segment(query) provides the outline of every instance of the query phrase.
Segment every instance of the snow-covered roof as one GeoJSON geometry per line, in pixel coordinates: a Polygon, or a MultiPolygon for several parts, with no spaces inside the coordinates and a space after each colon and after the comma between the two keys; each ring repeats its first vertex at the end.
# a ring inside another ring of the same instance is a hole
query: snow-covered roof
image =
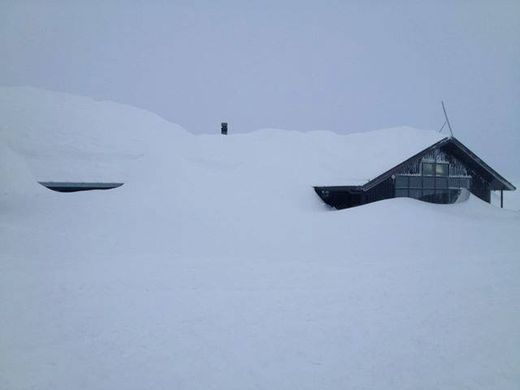
{"type": "Polygon", "coordinates": [[[111,102],[96,101],[88,98],[30,88],[0,88],[0,133],[13,149],[23,155],[38,180],[63,181],[124,181],[133,175],[128,172],[141,162],[155,172],[162,164],[168,171],[175,162],[167,160],[165,156],[175,157],[189,173],[206,167],[212,174],[240,184],[247,175],[261,182],[292,180],[308,186],[331,185],[362,185],[445,137],[436,132],[403,127],[343,135],[325,131],[302,132],[271,129],[265,129],[246,134],[214,135],[194,135],[150,112],[111,102]]]}

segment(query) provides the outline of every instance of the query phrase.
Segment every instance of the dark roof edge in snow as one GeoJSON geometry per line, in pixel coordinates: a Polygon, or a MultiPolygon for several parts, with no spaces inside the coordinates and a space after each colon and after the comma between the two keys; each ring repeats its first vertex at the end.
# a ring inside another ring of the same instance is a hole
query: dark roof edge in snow
{"type": "Polygon", "coordinates": [[[41,185],[46,187],[51,190],[59,192],[72,192],[94,190],[105,190],[117,188],[123,185],[125,183],[115,182],[39,182],[41,185]]]}

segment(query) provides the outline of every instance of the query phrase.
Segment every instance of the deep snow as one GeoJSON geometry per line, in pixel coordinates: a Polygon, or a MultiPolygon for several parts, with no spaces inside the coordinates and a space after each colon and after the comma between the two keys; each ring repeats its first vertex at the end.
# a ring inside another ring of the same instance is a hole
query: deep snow
{"type": "Polygon", "coordinates": [[[433,205],[409,199],[395,199],[337,212],[325,208],[311,187],[331,180],[367,180],[377,173],[383,160],[394,161],[396,144],[405,145],[399,153],[415,152],[411,143],[435,140],[435,133],[402,128],[344,137],[324,132],[299,133],[270,130],[231,136],[195,136],[149,113],[124,106],[50,92],[15,88],[2,93],[0,123],[3,138],[0,208],[0,389],[226,388],[425,389],[517,389],[520,383],[520,312],[519,303],[520,213],[490,206],[473,197],[457,205],[433,205]],[[104,173],[104,178],[123,177],[127,184],[115,190],[65,194],[45,190],[31,179],[60,174],[65,178],[79,173],[88,178],[104,173]],[[368,140],[377,146],[367,165],[358,164],[361,149],[368,140]]]}

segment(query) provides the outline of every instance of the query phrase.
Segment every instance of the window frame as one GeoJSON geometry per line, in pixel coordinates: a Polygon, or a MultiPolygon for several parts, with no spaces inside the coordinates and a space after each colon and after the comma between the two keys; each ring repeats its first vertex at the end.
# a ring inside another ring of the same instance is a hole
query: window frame
{"type": "Polygon", "coordinates": [[[450,167],[448,162],[436,162],[435,164],[435,168],[434,172],[436,177],[444,177],[449,178],[450,176],[450,167]],[[445,166],[446,168],[446,175],[439,175],[437,170],[437,166],[445,166]]]}
{"type": "Polygon", "coordinates": [[[415,174],[405,173],[394,175],[394,197],[410,197],[416,199],[421,200],[426,196],[444,196],[452,199],[451,190],[465,188],[470,189],[472,179],[471,176],[450,176],[451,170],[450,163],[446,161],[420,161],[420,174],[415,174]],[[443,166],[440,170],[443,174],[438,174],[438,166],[443,166]],[[424,169],[426,165],[431,169],[424,169]],[[452,183],[458,183],[454,187],[452,183]],[[396,185],[400,181],[400,186],[396,185]]]}
{"type": "Polygon", "coordinates": [[[425,176],[429,177],[431,176],[435,176],[435,162],[430,162],[426,161],[428,162],[421,162],[421,176],[425,176]],[[432,169],[432,174],[426,174],[424,169],[425,165],[431,165],[432,169]]]}
{"type": "Polygon", "coordinates": [[[450,177],[450,166],[449,162],[441,162],[423,161],[425,162],[421,162],[421,176],[432,177],[450,177]],[[437,166],[445,166],[446,168],[446,175],[438,175],[437,172],[437,166]],[[425,165],[428,165],[432,167],[432,174],[429,174],[425,173],[425,168],[424,170],[425,165]]]}

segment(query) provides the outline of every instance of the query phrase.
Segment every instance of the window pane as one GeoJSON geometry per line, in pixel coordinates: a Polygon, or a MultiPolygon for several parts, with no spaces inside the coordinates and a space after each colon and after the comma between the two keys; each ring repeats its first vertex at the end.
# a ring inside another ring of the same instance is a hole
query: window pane
{"type": "Polygon", "coordinates": [[[423,196],[430,196],[435,194],[435,190],[433,189],[424,189],[423,192],[423,196]]]}
{"type": "Polygon", "coordinates": [[[461,180],[460,178],[456,178],[450,177],[449,180],[449,187],[452,188],[460,188],[461,184],[461,180]]]}
{"type": "Polygon", "coordinates": [[[395,184],[396,188],[407,188],[408,186],[408,177],[399,175],[399,176],[396,177],[396,181],[395,184]]]}
{"type": "Polygon", "coordinates": [[[411,176],[409,180],[410,180],[410,187],[413,188],[421,188],[422,186],[422,180],[421,176],[411,176]]]}
{"type": "Polygon", "coordinates": [[[422,191],[418,189],[411,189],[410,192],[410,197],[417,199],[420,199],[422,196],[422,191]]]}
{"type": "Polygon", "coordinates": [[[396,197],[407,197],[408,195],[408,190],[404,189],[405,190],[401,189],[396,189],[395,194],[396,197]]]}
{"type": "Polygon", "coordinates": [[[444,189],[448,187],[448,183],[447,178],[435,178],[436,188],[439,188],[444,189]]]}
{"type": "Polygon", "coordinates": [[[436,175],[439,176],[448,176],[449,166],[448,164],[441,163],[437,163],[436,166],[436,175]]]}
{"type": "Polygon", "coordinates": [[[422,166],[422,171],[423,175],[430,176],[432,176],[434,173],[434,164],[432,163],[423,163],[422,166]]]}
{"type": "Polygon", "coordinates": [[[449,187],[452,188],[469,188],[470,184],[470,179],[465,177],[450,177],[449,180],[449,187]]]}
{"type": "Polygon", "coordinates": [[[429,202],[434,202],[435,200],[435,190],[431,189],[427,189],[423,190],[423,195],[421,199],[421,200],[429,202]]]}
{"type": "Polygon", "coordinates": [[[434,188],[434,179],[429,177],[424,177],[423,180],[423,188],[434,188]]]}
{"type": "Polygon", "coordinates": [[[438,190],[436,190],[436,192],[434,200],[435,203],[441,203],[446,204],[444,203],[449,203],[450,195],[449,191],[448,190],[444,190],[440,189],[438,190]]]}

